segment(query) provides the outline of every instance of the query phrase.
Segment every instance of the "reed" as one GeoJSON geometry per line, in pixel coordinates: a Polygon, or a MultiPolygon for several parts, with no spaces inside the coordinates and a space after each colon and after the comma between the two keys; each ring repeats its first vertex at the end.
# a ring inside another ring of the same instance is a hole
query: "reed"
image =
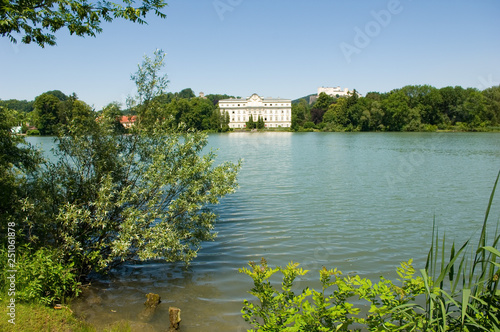
{"type": "MultiPolygon", "coordinates": [[[[425,307],[414,304],[411,308],[416,312],[423,312],[424,318],[420,327],[424,331],[500,331],[500,293],[498,289],[500,266],[498,259],[500,253],[496,248],[499,240],[498,225],[493,238],[488,237],[488,222],[495,192],[500,176],[499,172],[492,190],[486,211],[480,235],[476,245],[472,246],[472,239],[467,240],[457,251],[454,241],[448,251],[445,235],[440,239],[434,221],[431,245],[429,250],[425,268],[420,270],[425,284],[425,307]]],[[[395,308],[395,311],[407,310],[408,306],[395,308]]]]}

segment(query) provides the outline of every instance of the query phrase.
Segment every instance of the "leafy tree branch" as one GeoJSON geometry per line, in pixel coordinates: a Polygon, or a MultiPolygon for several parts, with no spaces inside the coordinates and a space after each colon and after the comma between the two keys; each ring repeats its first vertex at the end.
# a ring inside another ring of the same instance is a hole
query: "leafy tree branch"
{"type": "Polygon", "coordinates": [[[0,0],[0,34],[4,37],[8,37],[12,43],[17,43],[17,34],[21,34],[21,42],[28,44],[33,42],[42,47],[56,44],[56,38],[53,33],[63,28],[67,28],[71,35],[95,37],[97,33],[102,33],[101,22],[110,22],[118,18],[141,24],[146,24],[145,17],[151,11],[163,19],[167,16],[160,11],[167,5],[163,0],[144,0],[137,5],[134,0],[124,0],[120,3],[106,1],[66,0],[0,0]]]}

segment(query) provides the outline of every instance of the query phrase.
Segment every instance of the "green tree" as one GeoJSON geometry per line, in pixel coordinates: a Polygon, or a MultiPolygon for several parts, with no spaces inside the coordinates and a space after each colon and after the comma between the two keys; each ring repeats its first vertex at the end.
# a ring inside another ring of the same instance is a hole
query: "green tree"
{"type": "Polygon", "coordinates": [[[371,104],[370,115],[370,120],[369,129],[372,130],[378,131],[379,130],[384,130],[385,128],[384,121],[383,123],[384,117],[384,113],[380,102],[379,101],[375,101],[371,104]]]}
{"type": "Polygon", "coordinates": [[[209,120],[210,128],[210,130],[215,130],[213,131],[221,132],[222,130],[224,116],[225,115],[221,114],[220,109],[217,107],[213,109],[213,110],[209,120]]]}
{"type": "Polygon", "coordinates": [[[332,123],[338,130],[340,126],[341,127],[346,127],[349,122],[347,114],[347,98],[339,98],[336,103],[330,105],[327,111],[324,115],[323,120],[326,123],[332,123]]]}
{"type": "Polygon", "coordinates": [[[486,105],[487,111],[486,117],[490,120],[492,124],[496,125],[500,123],[500,86],[496,86],[483,90],[484,101],[486,105]]]}
{"type": "Polygon", "coordinates": [[[234,96],[230,96],[225,94],[208,94],[210,95],[206,95],[205,97],[212,102],[215,107],[218,104],[219,100],[234,98],[234,96]]]}
{"type": "Polygon", "coordinates": [[[318,97],[317,101],[313,104],[312,108],[315,109],[319,109],[325,112],[327,111],[329,106],[335,101],[335,98],[330,96],[323,92],[318,96],[318,97]]]}
{"type": "MultiPolygon", "coordinates": [[[[217,217],[210,207],[218,203],[219,198],[234,191],[237,185],[236,177],[240,164],[224,163],[214,167],[215,153],[202,154],[207,142],[207,136],[201,132],[173,130],[167,121],[157,121],[150,126],[136,125],[128,136],[115,132],[113,119],[103,118],[99,121],[89,122],[87,126],[81,126],[74,121],[63,127],[62,133],[57,139],[56,162],[46,164],[36,182],[36,189],[30,197],[31,215],[23,225],[25,234],[31,237],[32,243],[44,246],[51,245],[64,251],[67,260],[75,263],[81,276],[92,270],[102,270],[132,259],[163,259],[167,261],[190,261],[195,257],[203,241],[214,239],[215,235],[212,231],[217,217]]],[[[140,82],[145,87],[156,89],[148,80],[140,82]]],[[[138,100],[142,100],[143,93],[153,94],[139,89],[138,100]]],[[[150,62],[146,56],[143,65],[148,66],[150,62]]],[[[83,104],[79,112],[86,112],[83,104]]],[[[141,66],[137,72],[144,72],[141,66]]]]}
{"type": "Polygon", "coordinates": [[[466,117],[463,111],[463,107],[462,106],[465,100],[465,91],[462,87],[458,86],[452,87],[448,86],[440,89],[439,91],[441,95],[442,100],[440,106],[440,110],[444,117],[444,121],[454,124],[457,122],[463,122],[466,117]]]}
{"type": "Polygon", "coordinates": [[[311,114],[311,121],[316,125],[322,122],[323,121],[323,117],[325,113],[326,112],[322,109],[313,107],[310,112],[311,114]]]}
{"type": "MultiPolygon", "coordinates": [[[[0,220],[3,220],[0,224],[0,239],[6,238],[6,233],[7,221],[19,222],[24,214],[21,208],[21,200],[26,198],[26,196],[29,192],[28,185],[28,174],[34,172],[40,160],[40,156],[33,148],[26,144],[23,137],[11,134],[11,128],[14,124],[11,117],[7,116],[8,110],[0,106],[0,220]]],[[[4,240],[0,243],[6,243],[4,240]]]]}
{"type": "Polygon", "coordinates": [[[206,130],[210,129],[210,118],[213,112],[214,108],[213,104],[209,100],[201,98],[192,98],[189,102],[189,112],[185,112],[181,118],[181,122],[185,124],[188,128],[192,129],[201,130],[206,130]]]}
{"type": "Polygon", "coordinates": [[[51,90],[44,93],[52,95],[56,97],[61,101],[65,101],[71,98],[71,96],[68,96],[64,94],[64,93],[59,90],[51,90]]]}
{"type": "Polygon", "coordinates": [[[44,93],[36,98],[34,104],[34,110],[37,118],[36,125],[38,129],[42,135],[54,135],[57,130],[57,126],[59,123],[59,109],[61,102],[58,98],[53,95],[48,93],[44,93]]]}
{"type": "Polygon", "coordinates": [[[383,111],[385,116],[384,120],[387,130],[392,131],[401,131],[408,122],[407,116],[409,113],[409,98],[403,91],[399,90],[394,90],[389,94],[388,98],[384,100],[383,104],[383,111]]]}
{"type": "Polygon", "coordinates": [[[209,130],[212,130],[218,132],[226,132],[230,130],[229,125],[230,120],[229,113],[225,110],[222,114],[218,107],[217,107],[213,109],[212,114],[208,120],[209,122],[209,130]]]}
{"type": "Polygon", "coordinates": [[[154,52],[154,59],[146,55],[141,65],[139,63],[137,72],[131,75],[131,78],[137,86],[137,97],[134,99],[129,99],[128,104],[129,108],[135,108],[139,119],[139,124],[145,128],[153,126],[156,121],[163,119],[165,112],[164,106],[158,98],[164,94],[164,90],[167,88],[169,81],[166,74],[159,73],[164,65],[165,52],[159,49],[154,52]]]}
{"type": "Polygon", "coordinates": [[[173,126],[177,126],[185,119],[190,115],[187,114],[191,113],[191,106],[188,100],[184,99],[174,99],[171,103],[166,106],[166,111],[167,117],[173,119],[173,126]]]}
{"type": "Polygon", "coordinates": [[[318,124],[323,121],[323,117],[326,112],[331,104],[335,102],[335,98],[330,96],[323,92],[321,92],[317,100],[313,105],[310,111],[311,116],[310,120],[316,124],[318,124]]]}
{"type": "Polygon", "coordinates": [[[265,127],[265,123],[263,117],[259,115],[258,118],[258,120],[256,124],[256,128],[259,129],[264,129],[265,127]]]}
{"type": "Polygon", "coordinates": [[[0,100],[0,106],[2,106],[8,109],[13,110],[22,111],[20,112],[28,113],[32,111],[33,109],[33,101],[11,99],[9,100],[0,100]]]}
{"type": "Polygon", "coordinates": [[[114,102],[109,104],[105,107],[102,109],[100,117],[101,116],[106,121],[110,122],[115,131],[118,132],[123,133],[125,130],[124,126],[120,123],[120,119],[123,114],[118,103],[114,102]]]}
{"type": "Polygon", "coordinates": [[[297,126],[303,126],[305,121],[310,121],[311,117],[310,111],[310,107],[308,103],[305,99],[301,99],[296,103],[292,104],[292,121],[294,115],[296,116],[297,126]]]}
{"type": "Polygon", "coordinates": [[[74,126],[81,127],[81,131],[84,131],[86,127],[93,126],[96,119],[95,114],[92,108],[84,102],[79,100],[76,100],[71,103],[71,108],[68,123],[70,123],[74,126]]]}
{"type": "Polygon", "coordinates": [[[255,129],[257,124],[256,123],[253,119],[253,115],[251,114],[250,113],[249,119],[246,123],[246,128],[249,129],[255,129]]]}
{"type": "Polygon", "coordinates": [[[110,22],[117,18],[123,19],[141,24],[147,23],[143,20],[151,10],[158,16],[162,18],[167,16],[159,11],[167,5],[163,0],[143,0],[139,6],[134,7],[135,0],[124,0],[120,3],[106,2],[90,2],[83,0],[51,0],[15,1],[1,0],[0,5],[0,35],[9,38],[11,42],[16,43],[17,34],[21,34],[21,41],[27,44],[34,42],[42,47],[56,44],[56,37],[52,34],[63,28],[67,28],[71,35],[84,36],[95,36],[102,31],[101,25],[103,21],[110,22]]]}
{"type": "Polygon", "coordinates": [[[195,98],[196,96],[191,88],[187,88],[182,90],[178,93],[178,97],[181,98],[188,99],[195,98]]]}
{"type": "Polygon", "coordinates": [[[224,132],[229,130],[230,116],[228,111],[225,111],[224,114],[223,127],[222,127],[224,132]]]}
{"type": "Polygon", "coordinates": [[[463,112],[464,122],[468,122],[470,127],[476,127],[483,126],[491,124],[491,119],[489,115],[487,115],[487,109],[484,97],[482,93],[476,89],[468,88],[466,91],[466,98],[462,106],[463,112]]]}

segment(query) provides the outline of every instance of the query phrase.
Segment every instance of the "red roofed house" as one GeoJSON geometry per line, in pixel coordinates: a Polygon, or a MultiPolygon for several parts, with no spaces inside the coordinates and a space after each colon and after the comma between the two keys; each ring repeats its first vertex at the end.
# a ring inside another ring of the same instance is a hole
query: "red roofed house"
{"type": "Polygon", "coordinates": [[[124,127],[128,129],[128,128],[132,127],[135,123],[137,119],[137,116],[133,115],[134,116],[121,116],[120,121],[120,122],[124,127]]]}

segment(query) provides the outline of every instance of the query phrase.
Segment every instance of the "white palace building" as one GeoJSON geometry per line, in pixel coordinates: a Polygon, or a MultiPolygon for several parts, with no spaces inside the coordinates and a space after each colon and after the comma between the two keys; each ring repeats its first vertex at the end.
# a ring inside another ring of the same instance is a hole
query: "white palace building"
{"type": "Polygon", "coordinates": [[[246,122],[249,121],[250,115],[252,115],[253,121],[256,123],[260,115],[264,121],[266,128],[289,127],[291,126],[291,99],[267,98],[263,98],[256,94],[255,94],[245,99],[240,98],[236,99],[228,99],[220,100],[218,104],[222,115],[226,112],[229,114],[230,118],[229,128],[246,128],[246,122]]]}

